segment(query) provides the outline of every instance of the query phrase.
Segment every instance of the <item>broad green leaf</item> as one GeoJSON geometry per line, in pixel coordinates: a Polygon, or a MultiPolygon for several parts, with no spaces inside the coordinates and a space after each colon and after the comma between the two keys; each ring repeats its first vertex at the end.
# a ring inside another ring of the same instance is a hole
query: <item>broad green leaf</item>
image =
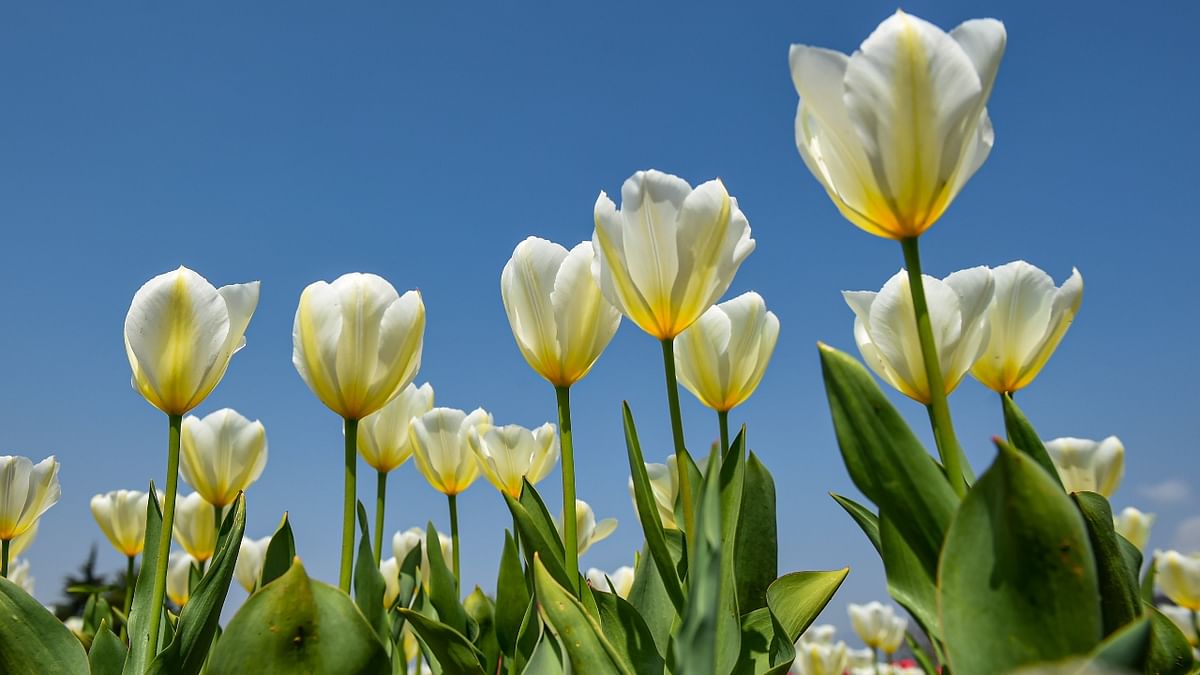
{"type": "Polygon", "coordinates": [[[665,664],[646,623],[630,603],[613,592],[596,592],[595,597],[599,611],[601,628],[609,641],[639,675],[646,674],[662,674],[665,664]]]}
{"type": "Polygon", "coordinates": [[[361,533],[359,548],[353,576],[353,588],[355,602],[362,614],[373,627],[380,640],[385,642],[391,639],[386,612],[383,601],[386,590],[386,583],[378,567],[374,562],[374,553],[371,546],[371,534],[364,505],[360,500],[357,504],[357,518],[361,533]]]}
{"type": "Polygon", "coordinates": [[[119,675],[123,666],[127,652],[126,646],[110,629],[105,621],[97,630],[88,654],[91,675],[119,675]]]}
{"type": "Polygon", "coordinates": [[[411,625],[413,629],[437,660],[444,672],[465,675],[483,675],[485,672],[481,666],[482,653],[478,651],[464,635],[448,625],[434,620],[416,611],[400,607],[399,611],[411,625]]]}
{"type": "Polygon", "coordinates": [[[85,674],[89,672],[88,658],[79,640],[50,612],[22,589],[5,578],[0,577],[0,673],[42,673],[85,674]]]}
{"type": "Polygon", "coordinates": [[[517,639],[513,664],[517,672],[524,672],[527,664],[534,656],[535,650],[539,649],[543,641],[542,623],[537,610],[537,602],[532,597],[526,608],[517,639]]]}
{"type": "Polygon", "coordinates": [[[1100,592],[1104,634],[1109,635],[1138,618],[1142,613],[1142,605],[1136,573],[1132,572],[1121,544],[1119,535],[1115,532],[1112,512],[1108,502],[1103,496],[1093,492],[1079,492],[1072,495],[1087,527],[1090,542],[1094,557],[1100,592]]]}
{"type": "Polygon", "coordinates": [[[285,511],[279,524],[268,545],[264,558],[264,562],[260,578],[259,587],[265,586],[288,571],[291,566],[296,553],[294,536],[290,525],[288,513],[285,511]]]}
{"type": "Polygon", "coordinates": [[[148,494],[147,512],[145,537],[139,576],[135,587],[128,625],[129,652],[122,672],[128,675],[143,675],[158,646],[149,645],[150,620],[149,615],[153,602],[154,573],[157,564],[159,539],[162,528],[162,514],[153,480],[151,481],[148,494]]]}
{"type": "Polygon", "coordinates": [[[483,663],[489,672],[496,672],[498,665],[501,661],[501,650],[496,636],[495,617],[496,609],[491,599],[486,596],[477,585],[474,590],[464,601],[464,608],[469,618],[478,628],[478,634],[472,642],[483,655],[483,663]]]}
{"type": "Polygon", "coordinates": [[[457,583],[453,574],[446,563],[440,546],[438,533],[430,521],[427,525],[426,542],[432,542],[427,548],[429,575],[428,585],[429,599],[438,615],[438,620],[463,635],[467,635],[467,616],[460,603],[457,583]]]}
{"type": "Polygon", "coordinates": [[[878,553],[882,554],[879,531],[879,519],[877,515],[866,507],[847,497],[831,492],[830,496],[852,517],[862,530],[878,553]]]}
{"type": "Polygon", "coordinates": [[[737,608],[741,614],[766,606],[766,590],[778,575],[778,540],[776,514],[775,485],[770,473],[755,454],[751,451],[745,467],[745,487],[736,534],[736,552],[737,608]]]}
{"type": "Polygon", "coordinates": [[[1001,394],[1006,432],[1009,443],[1032,459],[1047,472],[1058,485],[1062,486],[1061,479],[1040,437],[1023,413],[1008,394],[1001,394]]]}
{"type": "Polygon", "coordinates": [[[733,636],[718,631],[721,623],[720,615],[728,610],[721,601],[722,575],[721,559],[722,543],[719,462],[714,451],[708,462],[701,489],[697,492],[694,541],[695,550],[690,558],[688,580],[688,596],[679,631],[674,637],[671,650],[673,671],[692,674],[716,673],[719,667],[718,657],[723,648],[731,651],[731,660],[735,660],[740,648],[740,622],[730,622],[726,624],[733,636]]]}
{"type": "Polygon", "coordinates": [[[947,535],[939,575],[939,599],[943,639],[953,672],[976,674],[1006,673],[1026,665],[1087,655],[1101,640],[1102,625],[1096,568],[1084,520],[1072,501],[1035,461],[1000,441],[997,459],[967,494],[947,535]]]}
{"type": "MultiPolygon", "coordinates": [[[[541,557],[548,570],[559,584],[570,586],[570,578],[567,573],[561,550],[561,542],[556,531],[547,533],[540,515],[535,516],[520,502],[505,493],[503,496],[511,512],[522,543],[521,550],[526,559],[526,563],[531,567],[534,556],[541,557]]],[[[527,484],[523,493],[532,491],[531,487],[527,484]]]]}
{"type": "Polygon", "coordinates": [[[531,518],[531,522],[537,529],[541,537],[548,545],[547,550],[543,557],[551,555],[562,564],[565,559],[565,551],[553,515],[547,507],[534,486],[527,480],[523,480],[523,487],[519,501],[531,518]]]}
{"type": "Polygon", "coordinates": [[[844,568],[840,570],[826,571],[794,572],[784,575],[770,585],[767,592],[768,607],[781,625],[789,642],[793,643],[813,622],[832,598],[848,574],[850,568],[844,568]]]}
{"type": "Polygon", "coordinates": [[[586,673],[634,675],[631,666],[623,662],[617,651],[608,641],[600,627],[584,608],[583,604],[555,581],[541,561],[540,556],[534,556],[534,569],[535,592],[540,611],[546,623],[564,649],[574,672],[586,673]]]}
{"type": "Polygon", "coordinates": [[[86,602],[83,614],[84,630],[86,634],[93,635],[98,631],[101,624],[104,623],[113,624],[113,618],[112,611],[109,604],[101,594],[91,594],[86,602]]]}
{"type": "MultiPolygon", "coordinates": [[[[933,658],[929,654],[914,638],[911,632],[905,634],[905,642],[913,656],[914,659],[925,675],[937,675],[938,671],[933,658]]],[[[932,647],[936,650],[936,644],[932,647]]]]}
{"type": "Polygon", "coordinates": [[[889,595],[912,614],[926,634],[938,639],[940,635],[935,577],[928,571],[908,545],[888,515],[884,512],[879,519],[879,534],[881,542],[881,556],[885,570],[889,595]]]}
{"type": "MultiPolygon", "coordinates": [[[[758,595],[760,582],[762,597],[758,598],[765,606],[765,591],[770,579],[776,577],[775,558],[769,549],[776,537],[774,513],[773,482],[770,486],[770,500],[763,495],[753,493],[747,498],[743,498],[746,479],[746,429],[744,425],[722,457],[715,449],[710,458],[719,458],[720,550],[720,608],[717,614],[716,672],[729,673],[739,656],[741,632],[739,602],[743,587],[747,597],[758,595]],[[756,555],[737,556],[737,545],[741,540],[744,555],[751,539],[759,543],[756,555]],[[768,576],[767,580],[760,581],[759,576],[768,576]]],[[[761,480],[761,474],[756,474],[750,478],[761,480]]],[[[752,489],[762,489],[761,485],[752,485],[752,489]]],[[[755,457],[757,467],[765,471],[755,457]]]]}
{"type": "Polygon", "coordinates": [[[526,675],[561,675],[565,674],[561,654],[552,636],[545,632],[534,649],[526,666],[520,672],[526,675]]]}
{"type": "Polygon", "coordinates": [[[289,571],[251,596],[228,624],[209,661],[207,672],[212,675],[242,675],[250,671],[257,675],[282,675],[296,673],[337,673],[341,675],[372,675],[390,670],[390,662],[385,648],[349,596],[338,589],[308,577],[300,560],[296,559],[289,571]],[[247,669],[247,655],[253,655],[253,671],[247,669]]]}
{"type": "Polygon", "coordinates": [[[1116,668],[1122,671],[1143,672],[1150,653],[1152,634],[1151,618],[1147,616],[1125,625],[1110,635],[1094,650],[1090,663],[1116,668]]]}
{"type": "MultiPolygon", "coordinates": [[[[634,581],[628,597],[629,602],[635,607],[647,625],[654,639],[658,653],[666,653],[669,646],[670,635],[679,618],[658,572],[659,565],[654,561],[648,543],[636,562],[634,581]]],[[[682,556],[682,534],[677,530],[672,530],[666,533],[667,548],[676,556],[669,564],[676,565],[682,556]]]]}
{"type": "Polygon", "coordinates": [[[513,658],[522,621],[531,596],[526,584],[526,580],[517,551],[515,541],[506,529],[497,584],[496,613],[495,621],[497,638],[502,651],[508,658],[513,658]]]}
{"type": "Polygon", "coordinates": [[[731,675],[786,675],[796,656],[793,640],[788,639],[786,631],[769,609],[765,607],[751,611],[741,617],[741,653],[731,675]]]}
{"type": "Polygon", "coordinates": [[[1145,611],[1151,618],[1151,638],[1150,651],[1147,661],[1146,672],[1164,675],[1181,675],[1194,672],[1195,662],[1191,648],[1181,630],[1167,617],[1150,604],[1145,604],[1145,611]]]}
{"type": "Polygon", "coordinates": [[[1156,562],[1152,555],[1151,563],[1146,566],[1146,570],[1143,574],[1140,586],[1140,592],[1143,602],[1153,604],[1155,600],[1156,574],[1156,562]]]}

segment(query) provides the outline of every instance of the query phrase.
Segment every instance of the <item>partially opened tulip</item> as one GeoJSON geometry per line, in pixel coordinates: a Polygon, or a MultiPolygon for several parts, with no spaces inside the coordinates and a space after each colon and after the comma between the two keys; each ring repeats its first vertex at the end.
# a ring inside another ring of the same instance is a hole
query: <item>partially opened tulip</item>
{"type": "Polygon", "coordinates": [[[0,576],[7,577],[12,541],[31,529],[44,512],[57,503],[61,493],[58,477],[59,464],[53,455],[36,464],[24,456],[0,456],[0,539],[0,576]]]}
{"type": "Polygon", "coordinates": [[[253,593],[257,588],[261,578],[264,565],[266,552],[271,540],[270,535],[257,539],[243,537],[239,547],[239,551],[234,570],[234,576],[240,585],[249,593],[253,593]]]}
{"type": "Polygon", "coordinates": [[[219,512],[199,493],[192,493],[179,500],[177,515],[173,526],[174,538],[199,565],[203,571],[204,563],[213,556],[217,542],[218,528],[216,524],[219,512]]]}
{"type": "Polygon", "coordinates": [[[1136,547],[1140,551],[1145,551],[1153,524],[1156,518],[1155,514],[1143,512],[1133,507],[1127,507],[1114,517],[1114,527],[1117,532],[1136,547]]]}
{"type": "Polygon", "coordinates": [[[846,669],[848,657],[845,642],[839,642],[832,644],[817,642],[802,642],[796,646],[796,656],[791,670],[798,675],[843,675],[846,669]]]}
{"type": "MultiPolygon", "coordinates": [[[[413,527],[408,530],[399,532],[394,535],[392,542],[392,551],[399,564],[403,563],[408,554],[417,546],[421,546],[421,569],[422,583],[427,586],[429,578],[429,564],[428,549],[426,545],[427,533],[425,529],[418,527],[413,527]]],[[[438,540],[443,559],[453,559],[454,546],[452,538],[438,532],[438,540]]]]}
{"type": "Polygon", "coordinates": [[[1081,305],[1083,292],[1083,281],[1077,270],[1058,289],[1048,274],[1024,261],[1017,261],[992,269],[995,287],[994,299],[989,311],[989,337],[984,351],[971,369],[971,374],[984,385],[999,393],[1012,393],[1029,385],[1045,365],[1066,333],[1081,305]]]}
{"type": "Polygon", "coordinates": [[[197,561],[189,554],[182,552],[177,552],[170,555],[165,587],[167,596],[177,607],[182,608],[190,600],[190,576],[192,567],[197,561]]]}
{"type": "MultiPolygon", "coordinates": [[[[582,500],[577,500],[576,507],[577,521],[576,525],[577,539],[577,544],[580,555],[584,553],[594,544],[610,536],[615,530],[618,523],[615,518],[607,518],[597,522],[593,510],[588,503],[582,500]]],[[[563,520],[560,516],[556,523],[560,536],[565,536],[563,520]]]]}
{"type": "Polygon", "coordinates": [[[491,426],[483,430],[476,430],[468,436],[471,448],[478,460],[483,473],[498,490],[518,500],[525,480],[534,485],[550,473],[559,457],[559,445],[554,424],[547,423],[533,430],[517,425],[491,426]]]}
{"type": "Polygon", "coordinates": [[[175,514],[182,416],[200,404],[221,380],[234,353],[244,347],[246,330],[258,303],[260,285],[258,281],[216,288],[199,274],[184,266],[149,280],[135,294],[125,320],[124,339],[133,377],[133,386],[150,403],[168,415],[169,433],[166,492],[164,496],[162,528],[157,546],[157,561],[153,579],[149,643],[157,644],[161,623],[159,619],[165,591],[168,556],[175,514]]]}
{"type": "Polygon", "coordinates": [[[587,569],[586,578],[593,591],[608,592],[615,591],[619,597],[627,598],[632,587],[634,579],[634,569],[629,566],[622,566],[610,574],[597,568],[587,569]]]}
{"type": "Polygon", "coordinates": [[[252,422],[234,410],[226,408],[212,413],[202,418],[190,416],[184,419],[182,430],[181,472],[184,479],[212,505],[221,508],[233,503],[239,492],[244,491],[261,476],[268,458],[267,441],[263,424],[257,420],[252,422]]]}
{"type": "Polygon", "coordinates": [[[339,587],[349,593],[353,560],[357,435],[359,421],[381,409],[415,378],[421,362],[426,311],[418,291],[409,291],[401,296],[389,282],[373,274],[349,273],[330,283],[318,280],[302,291],[293,326],[293,363],[300,376],[319,399],[344,420],[344,447],[345,483],[343,493],[343,520],[339,587]]]}
{"type": "Polygon", "coordinates": [[[113,546],[126,557],[127,561],[124,613],[128,615],[132,600],[134,577],[135,557],[143,552],[149,494],[145,492],[130,490],[117,490],[93,496],[90,502],[90,509],[101,530],[113,546]]]}
{"type": "Polygon", "coordinates": [[[889,655],[895,653],[903,643],[907,626],[907,619],[896,615],[894,608],[877,602],[871,602],[864,605],[848,604],[848,610],[854,630],[868,647],[879,650],[889,655]]]}
{"type": "Polygon", "coordinates": [[[385,583],[385,591],[383,601],[383,607],[389,611],[399,597],[400,589],[400,562],[394,556],[381,562],[379,568],[385,583]]]}
{"type": "Polygon", "coordinates": [[[1179,606],[1195,612],[1200,611],[1200,554],[1186,555],[1174,550],[1157,553],[1155,557],[1156,580],[1160,589],[1166,597],[1179,606]]]}
{"type": "Polygon", "coordinates": [[[1044,444],[1065,488],[1068,492],[1092,491],[1109,498],[1117,491],[1124,474],[1124,446],[1117,437],[1111,436],[1099,441],[1069,437],[1047,440],[1044,444]]]}

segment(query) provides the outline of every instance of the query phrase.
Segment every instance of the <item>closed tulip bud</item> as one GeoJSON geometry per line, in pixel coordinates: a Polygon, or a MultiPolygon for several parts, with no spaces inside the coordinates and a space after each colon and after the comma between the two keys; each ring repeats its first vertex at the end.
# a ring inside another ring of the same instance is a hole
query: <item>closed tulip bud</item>
{"type": "Polygon", "coordinates": [[[479,462],[470,448],[469,438],[472,432],[489,428],[492,423],[491,415],[481,408],[475,410],[468,414],[461,410],[448,408],[435,408],[412,421],[410,432],[415,460],[419,471],[434,488],[446,495],[456,495],[467,489],[479,475],[479,462]]]}
{"type": "Polygon", "coordinates": [[[197,561],[189,554],[181,552],[174,552],[169,559],[166,580],[166,593],[171,602],[181,608],[190,600],[190,590],[189,586],[191,569],[197,561]]]}
{"type": "Polygon", "coordinates": [[[1198,640],[1198,627],[1196,623],[1196,616],[1193,611],[1185,608],[1173,605],[1161,604],[1156,608],[1177,626],[1186,638],[1189,644],[1195,647],[1200,644],[1198,640]]]}
{"type": "Polygon", "coordinates": [[[252,422],[232,409],[225,408],[201,418],[189,416],[183,420],[182,433],[181,472],[184,479],[211,504],[222,508],[232,503],[240,491],[244,491],[261,476],[268,458],[267,442],[264,427],[260,421],[252,422]]]}
{"type": "Polygon", "coordinates": [[[24,456],[0,456],[0,504],[0,540],[10,541],[23,534],[33,527],[42,514],[60,500],[61,491],[58,479],[59,463],[53,455],[36,464],[24,456]]]}
{"type": "Polygon", "coordinates": [[[548,423],[531,431],[518,425],[492,426],[482,430],[475,429],[467,438],[484,474],[497,489],[516,499],[520,497],[524,479],[534,485],[547,476],[559,459],[559,445],[555,425],[548,423]]]}
{"type": "MultiPolygon", "coordinates": [[[[923,360],[907,274],[902,270],[888,280],[880,292],[843,292],[844,298],[855,314],[854,334],[857,344],[865,362],[882,378],[902,393],[924,404],[932,401],[923,360]]],[[[942,281],[924,274],[923,283],[946,395],[952,392],[985,348],[988,332],[987,311],[993,296],[992,272],[985,267],[976,267],[953,273],[942,281]]]]}
{"type": "Polygon", "coordinates": [[[587,569],[586,578],[593,591],[610,592],[615,589],[617,595],[622,598],[627,598],[634,582],[634,569],[629,566],[622,566],[610,574],[596,568],[587,569]]]}
{"type": "Polygon", "coordinates": [[[832,644],[813,642],[804,642],[796,646],[796,657],[791,670],[798,675],[843,675],[848,660],[847,647],[843,641],[832,644]]]}
{"type": "Polygon", "coordinates": [[[585,376],[611,340],[619,326],[621,314],[602,294],[592,274],[594,256],[592,242],[580,243],[569,251],[557,243],[530,236],[517,246],[501,274],[501,294],[506,313],[517,345],[528,363],[537,373],[556,386],[570,386],[585,376]]]}
{"type": "Polygon", "coordinates": [[[832,645],[836,634],[836,627],[828,624],[810,626],[798,639],[796,644],[807,643],[815,643],[832,645]]]}
{"type": "MultiPolygon", "coordinates": [[[[679,529],[675,516],[675,505],[678,494],[678,470],[675,454],[668,455],[667,464],[649,463],[644,463],[661,522],[664,528],[671,529],[679,529]]],[[[630,477],[628,484],[630,495],[635,499],[634,504],[635,512],[637,508],[633,479],[630,477]]]]}
{"type": "Polygon", "coordinates": [[[1157,584],[1164,595],[1178,606],[1194,611],[1200,611],[1200,553],[1189,556],[1173,551],[1158,552],[1155,556],[1155,564],[1157,584]]]}
{"type": "Polygon", "coordinates": [[[202,562],[207,561],[214,553],[218,535],[214,519],[214,507],[200,493],[192,493],[177,500],[173,530],[174,538],[184,549],[191,556],[197,561],[202,562]]]}
{"type": "Polygon", "coordinates": [[[741,263],[754,249],[749,222],[720,180],[712,180],[693,189],[686,181],[676,176],[653,170],[637,172],[622,185],[620,210],[603,191],[594,207],[595,229],[592,243],[597,254],[591,268],[603,295],[623,314],[648,333],[661,340],[675,337],[700,317],[728,289],[741,263]]]}
{"type": "Polygon", "coordinates": [[[266,552],[271,540],[270,535],[257,539],[243,537],[239,547],[239,551],[235,566],[234,575],[240,585],[249,593],[254,592],[260,581],[265,561],[266,552]]]}
{"type": "Polygon", "coordinates": [[[93,496],[90,503],[91,511],[100,528],[115,549],[127,557],[136,556],[142,552],[144,543],[149,493],[132,490],[117,490],[93,496]]]}
{"type": "Polygon", "coordinates": [[[293,332],[293,364],[302,378],[321,402],[345,419],[360,420],[379,410],[413,380],[420,366],[425,322],[425,310],[419,291],[408,291],[401,297],[392,285],[374,274],[349,273],[330,283],[318,280],[303,291],[295,317],[293,332]]]}
{"type": "Polygon", "coordinates": [[[1136,547],[1139,551],[1144,551],[1149,539],[1152,526],[1156,518],[1155,514],[1145,513],[1133,507],[1127,507],[1114,517],[1114,525],[1116,532],[1122,536],[1136,547]]]}
{"type": "Polygon", "coordinates": [[[711,307],[691,326],[680,334],[675,342],[675,359],[679,381],[707,407],[724,412],[741,404],[753,393],[762,379],[779,335],[779,321],[757,293],[749,292],[733,299],[711,307]]]}
{"type": "Polygon", "coordinates": [[[183,415],[201,403],[219,382],[225,373],[232,355],[244,346],[246,329],[256,308],[259,296],[259,281],[216,288],[200,275],[184,266],[150,280],[137,291],[127,315],[124,328],[126,350],[133,374],[133,386],[150,403],[167,415],[183,415]]]}
{"type": "MultiPolygon", "coordinates": [[[[593,511],[589,504],[577,498],[576,503],[576,512],[578,552],[580,556],[594,544],[610,536],[617,526],[617,519],[609,518],[597,522],[593,511]]],[[[555,522],[561,539],[564,533],[561,515],[555,522]]]]}
{"type": "Polygon", "coordinates": [[[409,430],[413,419],[431,410],[434,404],[434,390],[428,382],[419,387],[410,383],[393,399],[378,411],[363,419],[358,426],[357,449],[360,456],[374,469],[386,473],[396,469],[409,459],[413,453],[409,430]]]}
{"type": "MultiPolygon", "coordinates": [[[[392,542],[393,554],[398,564],[402,564],[409,552],[417,546],[421,546],[421,574],[424,585],[428,583],[429,575],[429,559],[426,544],[427,533],[423,528],[415,527],[405,531],[397,532],[394,536],[392,542]]],[[[439,532],[438,536],[440,549],[444,560],[449,562],[453,553],[453,543],[451,538],[439,532]]]]}
{"type": "Polygon", "coordinates": [[[1004,25],[993,19],[970,20],[947,33],[922,19],[898,11],[879,25],[852,55],[805,45],[792,45],[789,56],[793,82],[800,99],[795,121],[796,143],[802,159],[845,218],[870,234],[892,239],[915,238],[933,225],[989,155],[995,137],[986,108],[1006,42],[1004,25]]]}
{"type": "Polygon", "coordinates": [[[1030,384],[1044,366],[1066,333],[1081,305],[1083,292],[1083,279],[1076,269],[1061,287],[1056,288],[1049,274],[1023,261],[1015,261],[992,270],[995,287],[994,299],[989,312],[989,336],[985,350],[971,370],[971,374],[984,385],[1000,393],[1014,392],[1030,384]]]}
{"type": "Polygon", "coordinates": [[[1067,437],[1046,441],[1044,445],[1057,470],[1065,489],[1069,492],[1092,491],[1109,498],[1117,491],[1124,474],[1124,446],[1116,436],[1110,436],[1099,442],[1091,440],[1067,437]]]}
{"type": "Polygon", "coordinates": [[[868,647],[880,650],[889,655],[897,651],[904,641],[907,625],[907,619],[896,615],[893,607],[876,602],[872,602],[865,605],[849,604],[848,610],[854,630],[868,647]]]}

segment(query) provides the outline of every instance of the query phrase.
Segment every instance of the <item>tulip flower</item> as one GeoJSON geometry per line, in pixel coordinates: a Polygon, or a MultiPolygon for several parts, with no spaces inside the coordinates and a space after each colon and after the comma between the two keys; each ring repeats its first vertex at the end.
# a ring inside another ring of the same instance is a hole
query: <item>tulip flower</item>
{"type": "Polygon", "coordinates": [[[847,648],[844,642],[829,644],[817,642],[804,642],[796,646],[796,657],[791,670],[798,675],[844,675],[848,658],[847,653],[847,648]]]}
{"type": "Polygon", "coordinates": [[[173,527],[174,538],[198,564],[203,573],[204,564],[214,555],[219,529],[216,524],[220,516],[214,507],[199,493],[192,493],[179,500],[176,517],[173,527]]]}
{"type": "Polygon", "coordinates": [[[803,643],[813,644],[811,643],[832,645],[836,634],[836,627],[828,624],[811,625],[797,640],[797,646],[803,643]]]}
{"type": "Polygon", "coordinates": [[[779,335],[779,321],[756,292],[748,292],[733,299],[711,307],[691,326],[676,338],[675,360],[679,381],[705,405],[718,413],[723,451],[729,447],[728,411],[747,400],[761,381],[779,335]]]}
{"type": "Polygon", "coordinates": [[[1016,261],[992,269],[995,288],[994,299],[989,311],[989,334],[985,350],[971,369],[971,374],[984,385],[1001,394],[1014,392],[1029,385],[1044,366],[1069,328],[1081,305],[1083,292],[1083,281],[1077,269],[1059,289],[1048,274],[1024,261],[1016,261]]]}
{"type": "Polygon", "coordinates": [[[390,610],[398,598],[400,590],[400,582],[399,578],[400,570],[400,562],[394,556],[381,562],[379,567],[381,575],[385,582],[385,591],[383,601],[384,610],[390,610]]]}
{"type": "MultiPolygon", "coordinates": [[[[90,503],[90,509],[101,530],[113,546],[126,557],[127,562],[124,610],[126,617],[129,612],[133,595],[135,558],[143,552],[149,494],[134,490],[117,490],[93,496],[90,503]]],[[[127,628],[122,625],[122,633],[127,628]]]]}
{"type": "MultiPolygon", "coordinates": [[[[616,518],[608,518],[597,522],[593,511],[589,504],[582,500],[576,500],[576,507],[577,521],[576,526],[578,551],[580,555],[587,551],[592,545],[610,536],[618,525],[616,518]]],[[[559,517],[556,522],[559,535],[565,538],[563,517],[559,517]]]]}
{"type": "Polygon", "coordinates": [[[1160,589],[1166,597],[1179,606],[1195,612],[1200,611],[1200,553],[1187,556],[1175,551],[1156,552],[1155,559],[1156,580],[1160,589]]]}
{"type": "Polygon", "coordinates": [[[410,291],[401,296],[390,283],[375,274],[350,273],[331,282],[317,281],[302,291],[293,326],[293,363],[300,376],[321,402],[344,419],[344,459],[343,522],[339,586],[345,592],[349,592],[353,560],[355,517],[357,431],[359,421],[381,409],[413,380],[420,366],[425,322],[425,310],[419,291],[410,291]]]}
{"type": "Polygon", "coordinates": [[[907,619],[896,615],[893,607],[876,602],[870,602],[865,605],[849,604],[848,610],[854,630],[867,646],[873,649],[882,651],[889,656],[897,651],[904,641],[907,625],[907,619]]]}
{"type": "MultiPolygon", "coordinates": [[[[649,463],[644,463],[661,522],[664,528],[671,529],[678,529],[675,512],[675,505],[679,491],[678,466],[675,455],[668,455],[667,464],[649,463]]],[[[632,476],[628,483],[629,493],[634,499],[634,509],[637,510],[632,476]]]]}
{"type": "Polygon", "coordinates": [[[1200,646],[1200,640],[1198,640],[1198,627],[1196,621],[1196,614],[1193,610],[1173,605],[1161,604],[1156,608],[1177,626],[1192,647],[1200,646]]]}
{"type": "Polygon", "coordinates": [[[428,382],[418,388],[410,382],[401,392],[381,409],[361,420],[358,427],[357,448],[359,454],[377,473],[377,490],[374,547],[373,552],[378,563],[381,556],[387,479],[388,473],[399,467],[412,456],[412,446],[409,430],[413,419],[431,410],[434,403],[434,390],[428,382]]]}
{"type": "Polygon", "coordinates": [[[869,672],[873,675],[875,675],[874,669],[877,667],[875,651],[869,648],[861,649],[847,649],[847,670],[851,675],[855,675],[857,671],[869,672]]]}
{"type": "Polygon", "coordinates": [[[1069,492],[1093,491],[1109,498],[1115,493],[1124,475],[1124,446],[1116,436],[1110,436],[1098,442],[1091,440],[1067,437],[1046,441],[1044,445],[1057,470],[1065,489],[1069,492]]]}
{"type": "Polygon", "coordinates": [[[410,432],[417,468],[433,487],[448,497],[453,545],[453,570],[456,581],[461,581],[460,570],[458,536],[457,495],[468,488],[479,475],[479,462],[470,448],[469,436],[473,433],[486,430],[492,426],[492,416],[480,407],[468,414],[461,410],[449,408],[435,408],[412,421],[410,432]]]}
{"type": "Polygon", "coordinates": [[[239,547],[239,552],[235,563],[234,576],[247,593],[253,593],[259,585],[265,561],[266,552],[271,540],[270,535],[257,539],[243,537],[239,547]]]}
{"type": "Polygon", "coordinates": [[[83,618],[79,616],[73,616],[65,619],[62,622],[65,627],[78,638],[82,640],[86,639],[86,633],[83,618]]]}
{"type": "Polygon", "coordinates": [[[586,578],[593,591],[610,592],[614,589],[620,598],[627,598],[634,582],[634,569],[629,566],[622,566],[610,574],[596,568],[587,569],[586,578]]]}
{"type": "Polygon", "coordinates": [[[19,556],[31,546],[36,537],[40,521],[34,521],[33,525],[23,533],[12,539],[10,543],[9,551],[10,559],[14,559],[19,556]]]}
{"type": "Polygon", "coordinates": [[[226,372],[231,358],[245,343],[245,332],[259,300],[259,281],[216,288],[195,271],[181,267],[147,281],[135,294],[125,320],[124,337],[134,388],[149,402],[168,416],[169,429],[167,482],[152,590],[149,643],[158,644],[177,489],[182,416],[200,404],[216,386],[226,372]]]}
{"type": "Polygon", "coordinates": [[[252,422],[234,410],[226,408],[212,413],[202,418],[189,416],[184,419],[182,429],[181,472],[184,479],[213,506],[221,508],[233,503],[237,495],[261,476],[268,458],[267,441],[264,427],[260,421],[252,422]]]}
{"type": "Polygon", "coordinates": [[[25,456],[0,456],[0,508],[0,575],[7,578],[12,541],[32,528],[43,513],[55,504],[60,497],[61,491],[58,479],[59,463],[53,455],[36,464],[25,456]]]}
{"type": "MultiPolygon", "coordinates": [[[[425,544],[427,536],[425,529],[418,527],[413,527],[408,530],[396,533],[392,539],[393,555],[401,565],[412,549],[421,545],[421,569],[422,583],[427,585],[429,577],[429,564],[428,549],[425,544]]],[[[438,537],[443,559],[453,559],[454,546],[452,538],[439,532],[438,537]]]]}
{"type": "Polygon", "coordinates": [[[537,484],[550,473],[559,457],[559,446],[555,425],[547,423],[533,430],[517,425],[492,426],[482,430],[475,429],[468,437],[470,446],[475,455],[484,474],[497,490],[519,500],[525,479],[531,484],[537,484]]]}
{"type": "Polygon", "coordinates": [[[30,573],[30,564],[28,560],[24,559],[18,559],[14,557],[11,562],[10,568],[5,578],[31,596],[34,594],[35,579],[30,573]]]}
{"type": "Polygon", "coordinates": [[[1133,507],[1127,507],[1114,517],[1114,525],[1116,532],[1122,536],[1131,543],[1140,551],[1144,551],[1149,539],[1152,526],[1156,518],[1155,514],[1143,512],[1133,507]]]}
{"type": "Polygon", "coordinates": [[[190,597],[190,577],[192,566],[197,562],[191,555],[181,552],[176,552],[170,556],[166,581],[166,593],[171,602],[180,608],[187,604],[190,597]]]}

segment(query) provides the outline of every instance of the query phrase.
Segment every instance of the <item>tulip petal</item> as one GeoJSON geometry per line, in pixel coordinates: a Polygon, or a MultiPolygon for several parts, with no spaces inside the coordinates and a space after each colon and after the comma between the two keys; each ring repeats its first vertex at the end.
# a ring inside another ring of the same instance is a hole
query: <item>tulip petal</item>
{"type": "MultiPolygon", "coordinates": [[[[518,345],[526,358],[538,372],[545,373],[561,361],[558,351],[560,326],[556,319],[552,294],[562,261],[568,256],[567,250],[559,244],[530,236],[518,245],[512,257],[502,270],[501,281],[502,300],[518,345]]],[[[590,277],[590,259],[585,273],[590,277]]]]}
{"type": "Polygon", "coordinates": [[[750,237],[750,227],[748,221],[737,205],[736,199],[730,197],[719,179],[700,184],[688,197],[680,216],[678,236],[681,242],[681,266],[686,272],[683,287],[675,290],[676,306],[672,337],[688,327],[728,289],[739,266],[754,249],[756,243],[750,237]]]}
{"type": "Polygon", "coordinates": [[[678,177],[653,170],[637,172],[623,184],[621,212],[624,221],[623,226],[624,259],[631,279],[655,317],[659,334],[665,336],[670,327],[660,323],[671,316],[673,289],[680,271],[677,220],[684,220],[683,210],[692,192],[690,184],[678,177]]]}
{"type": "Polygon", "coordinates": [[[549,297],[556,321],[555,331],[561,364],[560,381],[555,385],[569,385],[583,378],[612,339],[620,323],[621,313],[605,299],[592,274],[592,267],[594,256],[592,242],[584,241],[572,248],[561,262],[553,281],[553,288],[549,297]]]}

